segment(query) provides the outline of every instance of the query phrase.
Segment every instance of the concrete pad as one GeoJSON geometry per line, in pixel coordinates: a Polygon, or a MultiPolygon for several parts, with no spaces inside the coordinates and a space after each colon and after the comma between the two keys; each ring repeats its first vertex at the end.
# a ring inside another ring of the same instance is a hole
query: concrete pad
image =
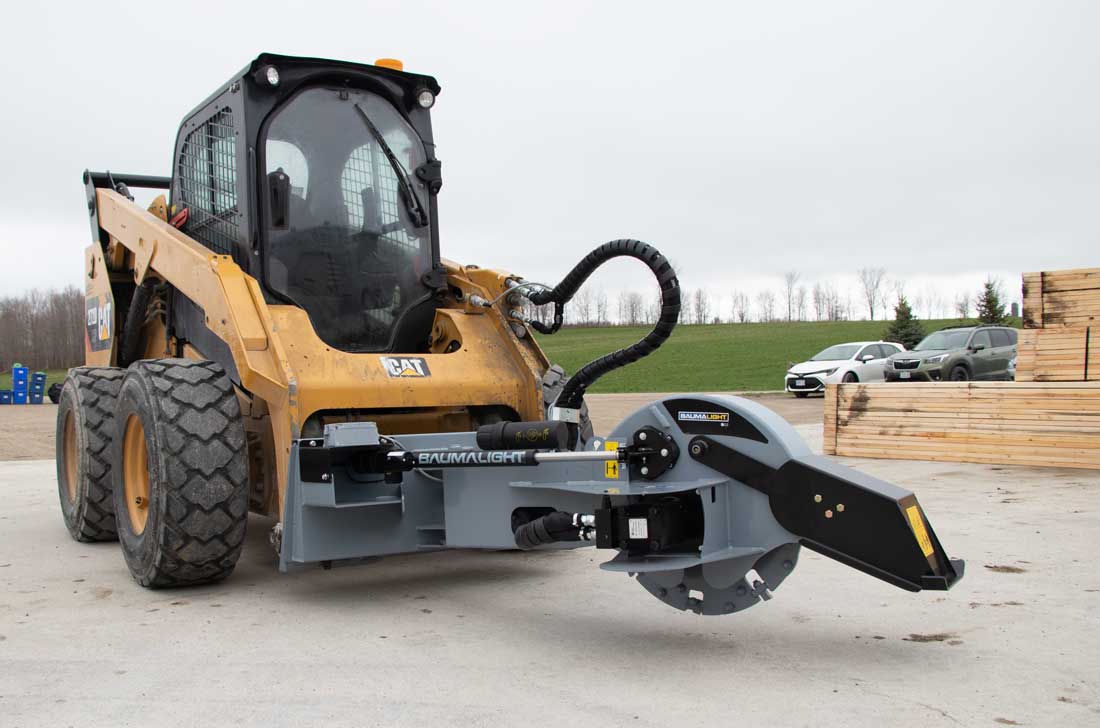
{"type": "MultiPolygon", "coordinates": [[[[452,552],[387,559],[362,567],[279,575],[266,537],[270,522],[254,517],[243,558],[234,576],[220,585],[173,591],[147,591],[131,582],[116,544],[81,545],[70,540],[60,518],[53,461],[0,462],[0,724],[7,726],[122,725],[208,725],[501,726],[537,724],[623,726],[714,725],[734,726],[1033,725],[1100,725],[1100,572],[1096,564],[1100,478],[1089,472],[869,460],[849,464],[915,490],[949,554],[968,559],[967,575],[952,592],[909,594],[808,551],[773,600],[731,617],[701,617],[666,608],[626,576],[597,569],[607,554],[590,549],[553,553],[452,552]]],[[[820,448],[820,427],[800,429],[820,448]]]]}

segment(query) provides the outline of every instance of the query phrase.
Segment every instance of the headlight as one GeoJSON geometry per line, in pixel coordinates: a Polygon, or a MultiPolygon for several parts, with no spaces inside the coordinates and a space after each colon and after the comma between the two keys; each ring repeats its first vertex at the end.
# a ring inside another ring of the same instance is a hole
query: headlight
{"type": "Polygon", "coordinates": [[[428,109],[434,105],[435,97],[431,91],[427,89],[422,89],[417,95],[417,103],[421,108],[428,109]]]}
{"type": "Polygon", "coordinates": [[[836,372],[838,368],[831,368],[833,369],[826,370],[820,373],[826,376],[830,376],[836,372]]]}
{"type": "Polygon", "coordinates": [[[942,362],[950,355],[946,354],[942,354],[925,359],[925,363],[930,364],[937,364],[942,362]]]}

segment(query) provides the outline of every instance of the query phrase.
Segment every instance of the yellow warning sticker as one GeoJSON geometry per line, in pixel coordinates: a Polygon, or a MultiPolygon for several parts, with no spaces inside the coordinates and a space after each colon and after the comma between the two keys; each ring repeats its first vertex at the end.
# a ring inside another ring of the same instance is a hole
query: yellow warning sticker
{"type": "MultiPolygon", "coordinates": [[[[610,479],[619,479],[619,465],[618,461],[605,461],[605,478],[610,479]]],[[[616,441],[605,441],[605,450],[610,451],[618,449],[619,445],[616,441]]]]}
{"type": "Polygon", "coordinates": [[[906,514],[922,552],[925,557],[929,557],[934,553],[934,549],[920,513],[919,509],[915,504],[906,508],[906,514]]]}

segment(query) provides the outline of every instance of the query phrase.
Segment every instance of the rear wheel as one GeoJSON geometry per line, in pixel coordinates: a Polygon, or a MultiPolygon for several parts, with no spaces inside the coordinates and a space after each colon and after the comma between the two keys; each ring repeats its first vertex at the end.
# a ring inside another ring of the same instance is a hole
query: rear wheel
{"type": "Polygon", "coordinates": [[[203,583],[221,580],[232,572],[243,547],[248,507],[248,473],[244,430],[237,395],[221,367],[213,362],[178,359],[139,361],[129,368],[119,392],[114,445],[114,487],[119,539],[132,577],[144,586],[155,588],[203,583]]]}
{"type": "Polygon", "coordinates": [[[125,370],[109,367],[80,367],[70,370],[59,395],[55,441],[58,490],[64,522],[73,539],[84,542],[116,540],[115,507],[112,490],[111,445],[116,432],[114,416],[117,397],[125,370]]]}
{"type": "Polygon", "coordinates": [[[970,374],[966,367],[957,364],[951,371],[949,377],[950,381],[961,382],[970,381],[970,374]]]}

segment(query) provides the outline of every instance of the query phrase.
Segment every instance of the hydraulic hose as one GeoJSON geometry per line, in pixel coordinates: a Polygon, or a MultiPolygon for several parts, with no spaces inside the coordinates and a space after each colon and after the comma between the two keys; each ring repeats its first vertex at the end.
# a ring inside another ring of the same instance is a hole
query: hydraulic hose
{"type": "Polygon", "coordinates": [[[678,320],[681,306],[679,283],[670,262],[655,248],[639,240],[621,239],[603,244],[591,252],[571,270],[554,289],[534,292],[527,297],[536,305],[553,303],[555,307],[555,324],[545,333],[552,333],[561,327],[563,305],[573,297],[588,278],[599,266],[616,257],[632,257],[645,263],[657,279],[661,292],[661,310],[656,324],[650,333],[634,344],[601,357],[585,365],[569,379],[555,403],[558,408],[579,409],[582,405],[585,392],[595,381],[606,374],[651,354],[669,338],[678,320]]]}
{"type": "Polygon", "coordinates": [[[153,297],[156,282],[153,278],[145,281],[135,289],[124,321],[118,353],[118,366],[127,367],[134,362],[142,358],[144,351],[144,344],[143,329],[149,304],[153,297]]]}
{"type": "Polygon", "coordinates": [[[594,516],[555,511],[514,527],[515,544],[521,549],[528,550],[538,546],[570,541],[593,540],[595,536],[594,516]]]}

